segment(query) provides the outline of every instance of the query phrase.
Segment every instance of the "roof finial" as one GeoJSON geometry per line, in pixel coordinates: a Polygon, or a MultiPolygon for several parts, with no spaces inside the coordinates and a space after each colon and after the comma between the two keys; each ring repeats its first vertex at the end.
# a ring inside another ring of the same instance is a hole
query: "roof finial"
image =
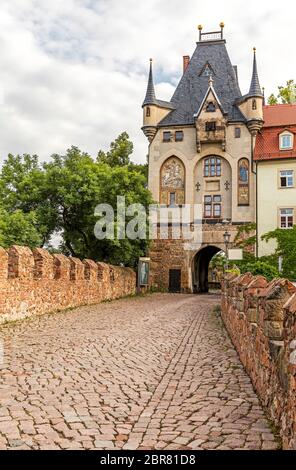
{"type": "Polygon", "coordinates": [[[211,73],[209,80],[209,86],[212,87],[213,85],[213,81],[214,83],[213,78],[211,73]]]}
{"type": "Polygon", "coordinates": [[[151,57],[150,60],[150,66],[148,83],[146,95],[143,105],[143,106],[156,103],[156,98],[154,85],[153,74],[153,66],[152,68],[153,63],[153,59],[151,57]]]}
{"type": "Polygon", "coordinates": [[[201,41],[202,37],[202,33],[203,27],[200,23],[198,26],[199,34],[199,41],[201,41]]]}

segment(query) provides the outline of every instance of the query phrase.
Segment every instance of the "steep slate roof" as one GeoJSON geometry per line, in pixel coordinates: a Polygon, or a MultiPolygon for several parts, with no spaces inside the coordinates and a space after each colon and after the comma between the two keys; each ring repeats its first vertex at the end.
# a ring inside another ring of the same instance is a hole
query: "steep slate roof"
{"type": "Polygon", "coordinates": [[[228,120],[246,122],[245,118],[236,105],[235,102],[242,97],[234,68],[229,58],[225,44],[225,40],[217,40],[215,41],[208,41],[198,42],[196,49],[184,74],[171,100],[171,104],[176,108],[160,122],[159,126],[179,125],[194,124],[194,116],[198,111],[204,98],[209,86],[209,77],[201,75],[207,62],[213,71],[214,88],[224,110],[228,115],[228,120]]]}
{"type": "Polygon", "coordinates": [[[164,101],[156,99],[155,89],[154,85],[153,72],[152,63],[152,59],[150,59],[150,66],[148,82],[147,90],[146,94],[145,99],[142,106],[143,107],[147,105],[157,105],[164,108],[174,109],[174,107],[171,103],[164,101]]]}
{"type": "Polygon", "coordinates": [[[152,59],[150,59],[150,66],[148,82],[147,90],[144,102],[143,101],[143,106],[147,105],[156,104],[157,100],[156,99],[154,84],[153,76],[152,63],[152,59]]]}
{"type": "Polygon", "coordinates": [[[254,56],[253,67],[253,71],[250,89],[249,92],[249,96],[263,96],[261,88],[259,81],[257,66],[256,51],[256,49],[254,49],[254,56]]]}
{"type": "Polygon", "coordinates": [[[257,135],[254,156],[254,160],[259,161],[263,161],[283,159],[296,159],[296,105],[286,104],[288,105],[269,105],[263,107],[263,113],[264,125],[260,133],[257,135]],[[287,129],[294,134],[294,148],[290,150],[279,150],[279,134],[287,129]]]}

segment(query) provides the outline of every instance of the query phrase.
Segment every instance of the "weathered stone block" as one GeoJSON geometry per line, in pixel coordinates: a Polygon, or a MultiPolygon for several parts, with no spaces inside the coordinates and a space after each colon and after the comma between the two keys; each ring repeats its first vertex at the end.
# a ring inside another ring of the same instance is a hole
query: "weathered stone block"
{"type": "Polygon", "coordinates": [[[282,322],[272,321],[265,321],[264,324],[264,332],[266,336],[270,339],[281,340],[283,337],[283,324],[282,322]]]}
{"type": "Polygon", "coordinates": [[[258,315],[257,310],[256,308],[249,308],[246,312],[246,317],[249,322],[253,323],[257,323],[258,319],[258,315]]]}

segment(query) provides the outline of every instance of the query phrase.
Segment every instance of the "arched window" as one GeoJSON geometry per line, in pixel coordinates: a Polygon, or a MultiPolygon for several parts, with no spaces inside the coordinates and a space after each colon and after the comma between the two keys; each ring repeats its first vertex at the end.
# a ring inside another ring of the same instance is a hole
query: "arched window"
{"type": "Polygon", "coordinates": [[[221,166],[221,158],[217,157],[209,157],[204,160],[204,176],[207,177],[220,177],[222,173],[221,166]]]}
{"type": "Polygon", "coordinates": [[[206,112],[214,112],[216,111],[216,107],[214,103],[213,102],[209,102],[206,108],[206,112]]]}
{"type": "Polygon", "coordinates": [[[151,111],[150,107],[147,107],[146,110],[146,117],[150,117],[151,115],[151,111]]]}
{"type": "Polygon", "coordinates": [[[179,158],[172,156],[164,163],[161,169],[160,180],[160,203],[166,205],[174,206],[175,205],[181,205],[185,203],[185,169],[183,164],[179,158]]]}
{"type": "Polygon", "coordinates": [[[257,103],[255,99],[253,99],[252,104],[252,110],[257,110],[257,103]]]}
{"type": "Polygon", "coordinates": [[[238,205],[242,206],[249,205],[250,199],[249,190],[250,168],[249,160],[247,158],[243,158],[239,160],[238,165],[238,205]]]}

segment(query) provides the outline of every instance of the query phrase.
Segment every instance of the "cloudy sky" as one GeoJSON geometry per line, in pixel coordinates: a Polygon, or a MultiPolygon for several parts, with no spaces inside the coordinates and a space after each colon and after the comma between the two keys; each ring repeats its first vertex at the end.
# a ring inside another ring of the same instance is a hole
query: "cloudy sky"
{"type": "Polygon", "coordinates": [[[146,1],[128,0],[0,0],[0,154],[2,161],[8,153],[35,153],[45,160],[54,152],[63,153],[70,145],[75,145],[95,156],[100,148],[106,149],[109,143],[121,132],[127,130],[135,144],[134,160],[144,162],[147,152],[147,142],[140,130],[142,123],[141,105],[146,91],[149,58],[153,56],[158,98],[169,100],[182,72],[182,55],[192,55],[198,36],[197,25],[202,23],[205,31],[215,30],[222,19],[225,23],[225,34],[232,63],[238,66],[242,92],[246,93],[250,82],[253,46],[257,47],[260,79],[268,94],[277,90],[277,86],[292,78],[296,79],[296,55],[293,48],[296,8],[294,0],[286,0],[284,5],[274,0],[267,2],[255,0],[216,0],[207,1],[193,0],[152,0],[146,1]]]}

